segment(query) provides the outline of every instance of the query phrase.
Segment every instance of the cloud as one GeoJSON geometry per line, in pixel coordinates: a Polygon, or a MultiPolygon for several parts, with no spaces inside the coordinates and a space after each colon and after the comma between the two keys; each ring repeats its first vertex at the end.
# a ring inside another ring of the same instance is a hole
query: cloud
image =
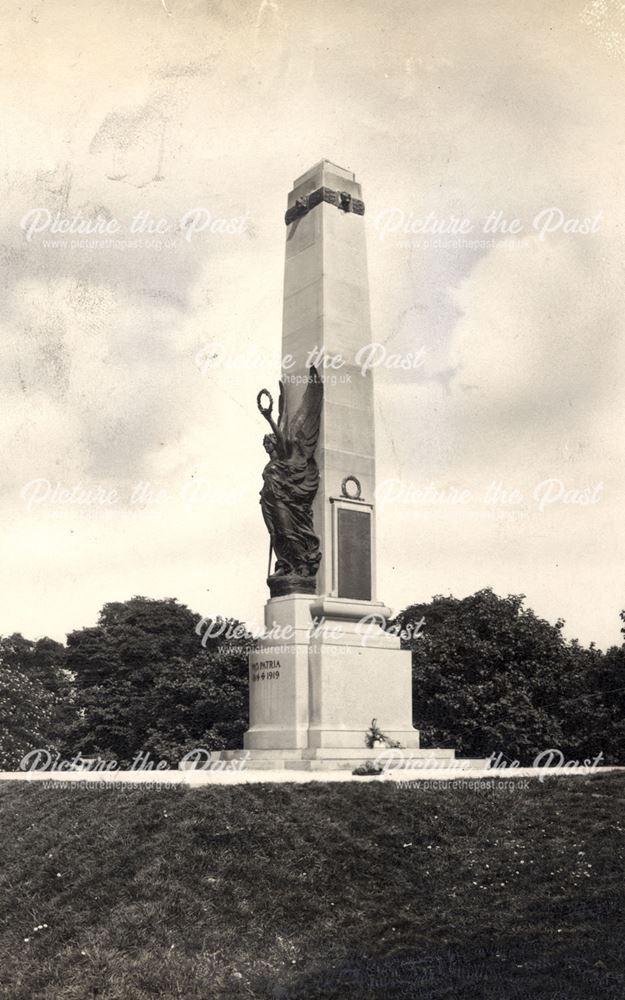
{"type": "Polygon", "coordinates": [[[539,612],[568,615],[581,635],[618,639],[619,519],[622,339],[618,296],[624,274],[616,252],[623,216],[620,180],[622,61],[607,58],[588,19],[555,9],[546,22],[543,3],[482,5],[399,3],[394,16],[370,3],[266,4],[258,25],[259,5],[188,3],[140,3],[134,13],[107,0],[77,16],[75,2],[61,0],[38,11],[39,21],[6,11],[8,124],[0,140],[0,168],[6,181],[0,254],[6,266],[0,301],[4,464],[2,513],[11,531],[2,568],[8,582],[0,629],[59,633],[93,620],[101,602],[135,593],[174,594],[195,607],[258,618],[265,597],[266,535],[258,506],[263,428],[253,400],[262,384],[274,390],[278,370],[215,369],[200,375],[196,352],[217,338],[228,350],[279,353],[285,201],[289,183],[323,155],[354,169],[365,187],[374,339],[399,352],[426,348],[426,366],[407,376],[378,372],[376,393],[379,475],[469,487],[476,494],[493,479],[522,490],[528,499],[521,520],[501,511],[393,508],[378,515],[380,596],[398,605],[440,590],[486,585],[527,592],[539,612]],[[605,225],[595,237],[532,239],[526,249],[435,250],[377,238],[370,221],[390,205],[407,212],[467,215],[478,222],[495,208],[529,223],[536,212],[554,203],[571,215],[588,216],[603,208],[605,225]],[[175,248],[81,249],[26,243],[19,224],[25,212],[38,208],[119,219],[125,229],[139,209],[171,222],[175,248]],[[63,482],[107,482],[124,498],[113,510],[24,511],[19,488],[35,475],[63,482]],[[550,474],[582,486],[605,476],[605,497],[592,511],[557,505],[540,519],[530,502],[533,483],[550,474]],[[188,243],[177,227],[182,214],[199,205],[224,218],[249,214],[250,226],[234,239],[207,232],[188,243]],[[128,492],[138,480],[166,493],[164,505],[129,504],[128,492]],[[204,502],[188,510],[179,494],[188,480],[205,485],[204,502]]]}

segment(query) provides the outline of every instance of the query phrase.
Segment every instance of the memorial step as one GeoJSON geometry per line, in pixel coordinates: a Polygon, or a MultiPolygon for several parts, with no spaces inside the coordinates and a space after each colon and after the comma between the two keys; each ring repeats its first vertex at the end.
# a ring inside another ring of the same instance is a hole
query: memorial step
{"type": "Polygon", "coordinates": [[[218,758],[205,765],[205,769],[218,771],[275,770],[325,771],[352,770],[356,767],[379,760],[383,765],[386,773],[392,772],[398,774],[416,771],[463,772],[469,770],[487,771],[489,767],[489,759],[456,758],[453,750],[430,748],[419,750],[397,750],[385,753],[380,761],[381,751],[377,749],[322,749],[283,750],[249,750],[222,751],[218,758]]]}

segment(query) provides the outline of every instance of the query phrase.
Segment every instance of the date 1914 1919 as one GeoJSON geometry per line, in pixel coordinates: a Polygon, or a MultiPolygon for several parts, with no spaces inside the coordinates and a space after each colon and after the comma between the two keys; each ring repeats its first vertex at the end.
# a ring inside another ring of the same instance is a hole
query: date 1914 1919
{"type": "Polygon", "coordinates": [[[271,680],[279,678],[280,674],[280,660],[266,660],[252,665],[251,678],[252,681],[265,680],[271,680]]]}

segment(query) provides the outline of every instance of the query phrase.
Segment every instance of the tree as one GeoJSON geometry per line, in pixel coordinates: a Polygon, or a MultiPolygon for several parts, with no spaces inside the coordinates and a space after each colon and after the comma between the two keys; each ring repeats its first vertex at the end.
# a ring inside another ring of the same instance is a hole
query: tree
{"type": "MultiPolygon", "coordinates": [[[[62,746],[75,719],[71,673],[66,668],[65,646],[47,637],[34,641],[26,639],[19,632],[0,638],[0,666],[3,721],[3,738],[6,751],[13,760],[20,747],[62,746]]],[[[24,753],[19,752],[20,760],[24,753]]]]}
{"type": "Polygon", "coordinates": [[[601,764],[612,760],[615,749],[613,734],[608,731],[609,710],[604,697],[606,686],[606,655],[591,643],[589,648],[583,647],[574,639],[567,647],[567,670],[557,702],[550,707],[558,719],[563,733],[562,751],[568,760],[594,759],[602,753],[601,764]]]}
{"type": "Polygon", "coordinates": [[[0,664],[22,671],[31,679],[36,679],[52,694],[64,694],[70,680],[66,667],[66,651],[63,645],[47,637],[34,641],[26,639],[19,633],[0,637],[0,664]]]}
{"type": "MultiPolygon", "coordinates": [[[[625,764],[625,644],[608,648],[605,654],[598,658],[593,669],[593,692],[600,701],[600,711],[595,710],[595,741],[604,752],[605,763],[625,764]]],[[[620,631],[625,637],[625,611],[621,611],[620,617],[624,624],[620,631]]]]}
{"type": "Polygon", "coordinates": [[[248,668],[246,656],[224,650],[220,652],[200,653],[189,661],[178,659],[167,661],[148,699],[154,723],[148,726],[144,748],[160,758],[171,759],[199,747],[215,750],[241,747],[248,722],[248,668]]]}
{"type": "Polygon", "coordinates": [[[43,685],[39,680],[28,678],[25,673],[15,667],[0,663],[0,770],[11,771],[19,769],[20,760],[30,751],[37,749],[53,750],[55,698],[43,685]]]}
{"type": "Polygon", "coordinates": [[[523,594],[500,598],[487,588],[465,599],[437,596],[428,604],[414,604],[398,615],[395,624],[410,635],[403,644],[412,651],[414,719],[426,745],[454,747],[464,756],[483,757],[498,752],[529,765],[538,753],[549,748],[560,748],[566,735],[561,704],[571,693],[571,664],[576,659],[563,638],[561,619],[553,626],[523,606],[523,594]],[[423,617],[426,623],[420,631],[416,627],[423,617]]]}
{"type": "Polygon", "coordinates": [[[89,688],[112,679],[118,683],[126,681],[137,688],[153,683],[162,663],[172,657],[190,658],[196,653],[200,641],[194,629],[201,617],[173,599],[150,599],[142,597],[135,597],[125,602],[106,603],[100,613],[97,626],[72,632],[68,636],[68,665],[75,675],[78,689],[89,688]]]}
{"type": "Polygon", "coordinates": [[[105,604],[95,627],[75,631],[68,636],[68,664],[76,679],[76,695],[82,716],[73,733],[71,753],[106,756],[126,764],[144,750],[175,763],[180,756],[199,745],[212,749],[240,746],[247,715],[247,651],[252,639],[240,623],[227,619],[208,637],[201,638],[196,629],[201,617],[173,599],[159,600],[136,596],[129,601],[105,604]],[[222,638],[228,627],[238,627],[243,637],[236,640],[222,638]]]}

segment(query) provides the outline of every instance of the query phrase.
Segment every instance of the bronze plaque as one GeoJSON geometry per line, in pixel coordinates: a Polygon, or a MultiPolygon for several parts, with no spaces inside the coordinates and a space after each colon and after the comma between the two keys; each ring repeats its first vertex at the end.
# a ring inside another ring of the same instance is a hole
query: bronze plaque
{"type": "Polygon", "coordinates": [[[370,511],[361,509],[352,509],[339,507],[337,511],[338,517],[338,597],[360,600],[371,600],[371,540],[370,511]]]}

